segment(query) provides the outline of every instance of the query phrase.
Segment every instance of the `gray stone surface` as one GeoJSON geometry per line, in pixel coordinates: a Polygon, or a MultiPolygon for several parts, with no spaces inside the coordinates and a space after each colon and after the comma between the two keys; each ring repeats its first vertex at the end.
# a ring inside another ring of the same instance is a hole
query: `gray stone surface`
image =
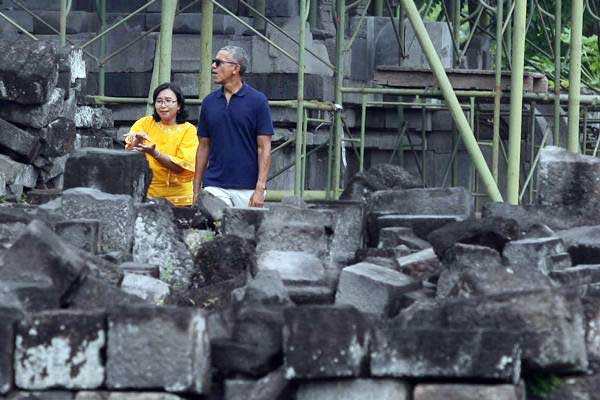
{"type": "Polygon", "coordinates": [[[401,245],[406,245],[407,247],[417,251],[426,249],[431,247],[431,244],[415,235],[411,228],[403,227],[388,227],[386,228],[382,228],[379,234],[379,242],[378,247],[395,247],[401,245]]]}
{"type": "Polygon", "coordinates": [[[210,365],[209,360],[210,354],[205,317],[201,310],[189,308],[161,307],[149,307],[121,307],[110,312],[108,318],[108,338],[106,372],[106,386],[110,389],[162,389],[169,392],[207,393],[210,365]]]}
{"type": "Polygon", "coordinates": [[[5,397],[0,397],[0,399],[5,400],[73,400],[74,398],[75,392],[67,391],[62,391],[15,391],[11,393],[5,397]]]}
{"type": "Polygon", "coordinates": [[[456,296],[465,297],[478,296],[539,289],[549,289],[553,287],[551,280],[535,264],[523,262],[516,264],[517,259],[513,258],[514,264],[504,263],[499,253],[495,250],[488,247],[456,243],[453,250],[455,259],[444,266],[437,283],[437,297],[452,297],[456,296]]]}
{"type": "Polygon", "coordinates": [[[0,62],[0,99],[24,104],[41,104],[46,102],[55,86],[58,78],[58,65],[54,47],[45,42],[32,40],[23,37],[15,40],[5,39],[0,41],[0,52],[3,56],[0,62]]]}
{"type": "Polygon", "coordinates": [[[229,234],[238,236],[245,239],[256,240],[256,232],[262,222],[265,213],[269,212],[268,208],[245,208],[231,207],[223,210],[222,225],[222,230],[223,234],[229,234]]]}
{"type": "Polygon", "coordinates": [[[6,103],[0,110],[0,118],[10,122],[18,124],[22,126],[40,129],[47,126],[62,115],[64,103],[64,90],[60,88],[54,88],[51,92],[48,99],[45,103],[38,105],[21,104],[13,103],[6,103]]]}
{"type": "Polygon", "coordinates": [[[325,281],[325,271],[323,263],[317,256],[308,252],[300,251],[287,251],[269,250],[262,253],[258,258],[257,263],[257,267],[259,271],[277,271],[286,285],[314,284],[325,281]]]}
{"type": "Polygon", "coordinates": [[[96,254],[98,253],[100,246],[100,220],[84,219],[76,219],[57,223],[54,227],[54,229],[58,236],[63,240],[74,246],[91,253],[96,254]]]}
{"type": "Polygon", "coordinates": [[[453,215],[465,219],[471,216],[474,212],[472,195],[463,187],[454,187],[452,188],[440,188],[393,190],[386,190],[375,192],[371,197],[368,206],[368,212],[375,213],[413,214],[430,215],[453,215]]]}
{"type": "Polygon", "coordinates": [[[167,297],[170,293],[169,285],[155,278],[143,275],[127,273],[125,273],[123,280],[121,283],[121,289],[126,293],[137,296],[152,304],[158,305],[162,305],[167,297]]]}
{"type": "Polygon", "coordinates": [[[132,251],[134,229],[135,211],[132,197],[127,195],[117,195],[105,193],[93,188],[74,188],[63,191],[62,204],[64,214],[67,219],[97,219],[101,221],[101,252],[120,251],[128,253],[132,251]]]}
{"type": "Polygon", "coordinates": [[[0,395],[5,394],[12,390],[14,387],[14,355],[15,333],[15,325],[19,318],[23,317],[19,310],[1,306],[0,309],[0,345],[3,350],[0,354],[0,395]]]}
{"type": "Polygon", "coordinates": [[[529,370],[564,371],[584,371],[588,364],[585,345],[585,332],[583,320],[583,310],[578,294],[565,291],[552,291],[548,290],[505,294],[464,299],[456,299],[433,302],[419,302],[399,314],[403,327],[413,329],[435,329],[456,330],[495,329],[500,326],[505,331],[520,335],[524,362],[529,370]]]}
{"type": "Polygon", "coordinates": [[[76,110],[74,118],[74,121],[77,128],[91,128],[96,129],[109,128],[113,128],[113,122],[112,113],[110,109],[103,107],[79,106],[76,110]]]}
{"type": "Polygon", "coordinates": [[[73,400],[185,400],[181,397],[175,394],[160,392],[126,392],[122,393],[116,392],[97,392],[81,391],[76,393],[73,400]]]}
{"type": "Polygon", "coordinates": [[[351,380],[338,380],[323,382],[310,382],[301,384],[298,388],[297,395],[297,400],[336,400],[340,399],[349,400],[407,400],[411,399],[411,389],[408,383],[392,379],[355,379],[351,380]]]}
{"type": "Polygon", "coordinates": [[[88,187],[97,189],[106,193],[129,195],[137,202],[143,201],[146,197],[146,191],[151,179],[151,173],[147,161],[142,153],[122,150],[113,150],[90,148],[85,148],[70,154],[65,167],[65,175],[64,188],[88,187]],[[79,171],[85,171],[84,175],[79,171]]]}
{"type": "Polygon", "coordinates": [[[139,297],[124,292],[115,285],[108,283],[103,279],[88,275],[81,279],[78,283],[76,291],[72,292],[65,300],[65,305],[72,309],[80,310],[97,309],[109,310],[119,306],[129,306],[135,304],[146,304],[147,302],[139,297]]]}
{"type": "Polygon", "coordinates": [[[39,172],[35,170],[32,165],[20,163],[7,156],[0,154],[0,169],[7,185],[21,185],[28,188],[32,188],[35,187],[39,172]]]}
{"type": "MultiPolygon", "coordinates": [[[[240,35],[249,34],[251,31],[241,23],[229,15],[219,14],[215,13],[213,16],[213,34],[226,35],[240,35]]],[[[174,35],[183,34],[201,34],[201,14],[193,13],[180,13],[175,18],[173,29],[174,35]]],[[[148,13],[145,18],[147,31],[152,27],[160,24],[160,13],[148,13]]],[[[251,25],[252,20],[248,17],[238,16],[242,20],[251,25]]]]}
{"type": "Polygon", "coordinates": [[[278,271],[270,270],[259,270],[256,274],[253,279],[249,280],[243,288],[237,289],[231,294],[236,302],[246,304],[285,305],[292,304],[281,276],[278,271]]]}
{"type": "MultiPolygon", "coordinates": [[[[33,17],[24,11],[20,10],[7,10],[2,12],[14,21],[29,33],[33,32],[33,17]]],[[[11,32],[16,32],[21,31],[2,17],[0,20],[0,32],[4,33],[11,32]]]]}
{"type": "MultiPolygon", "coordinates": [[[[100,29],[100,19],[97,13],[93,12],[80,11],[76,10],[71,10],[68,15],[66,29],[66,33],[70,35],[73,34],[89,32],[98,32],[100,29]]],[[[60,11],[46,10],[41,10],[35,13],[47,23],[45,24],[37,19],[34,19],[33,30],[35,34],[55,34],[55,32],[49,28],[47,24],[54,27],[60,26],[60,11]]]]}
{"type": "Polygon", "coordinates": [[[520,379],[521,365],[521,352],[518,335],[495,330],[456,331],[450,330],[443,331],[402,329],[393,321],[380,329],[376,329],[375,339],[372,346],[370,369],[373,376],[427,379],[446,379],[450,378],[475,379],[484,379],[516,383],[520,379]]]}
{"type": "Polygon", "coordinates": [[[31,135],[27,132],[17,127],[10,123],[0,119],[0,148],[13,154],[17,157],[25,162],[30,163],[35,159],[40,149],[40,143],[39,139],[31,135]]]}
{"type": "Polygon", "coordinates": [[[413,396],[413,400],[481,400],[485,399],[504,400],[525,400],[525,391],[523,385],[509,385],[505,384],[497,385],[469,384],[434,384],[427,383],[423,384],[417,384],[414,389],[413,396]]]}
{"type": "Polygon", "coordinates": [[[432,248],[430,248],[404,256],[396,258],[397,267],[399,271],[417,280],[423,280],[433,276],[439,276],[442,267],[441,263],[434,252],[432,248]]]}
{"type": "Polygon", "coordinates": [[[239,379],[231,379],[225,380],[224,396],[224,400],[283,400],[289,398],[293,395],[289,389],[290,384],[285,378],[283,368],[280,368],[272,372],[257,380],[239,379]]]}
{"type": "Polygon", "coordinates": [[[105,314],[97,312],[67,310],[69,311],[54,311],[36,314],[18,324],[16,336],[15,355],[15,382],[19,388],[31,390],[40,390],[54,388],[77,389],[95,389],[104,383],[104,361],[102,355],[106,342],[105,314]]]}
{"type": "Polygon", "coordinates": [[[156,278],[160,278],[160,271],[158,266],[150,264],[139,263],[133,262],[124,262],[119,265],[119,270],[125,273],[137,274],[149,276],[156,278]]]}
{"type": "Polygon", "coordinates": [[[593,225],[591,226],[585,226],[577,227],[565,230],[557,231],[556,235],[562,239],[567,250],[571,257],[573,265],[586,264],[593,264],[600,263],[600,246],[598,241],[600,237],[600,225],[593,225]]]}
{"type": "Polygon", "coordinates": [[[430,233],[448,224],[455,222],[462,221],[464,218],[453,215],[415,215],[379,213],[371,213],[368,218],[367,228],[369,236],[368,241],[369,245],[374,247],[378,245],[379,239],[379,234],[380,230],[389,227],[406,227],[411,228],[416,235],[422,239],[426,239],[430,233]]]}
{"type": "Polygon", "coordinates": [[[3,255],[3,271],[0,280],[0,304],[7,306],[11,305],[22,310],[34,312],[48,309],[59,308],[64,295],[70,290],[87,268],[83,259],[58,238],[46,225],[38,220],[34,220],[27,227],[10,248],[3,255]]]}
{"type": "Polygon", "coordinates": [[[328,244],[329,236],[323,224],[298,223],[290,221],[283,223],[277,223],[270,221],[265,221],[261,225],[257,233],[257,254],[261,255],[264,253],[272,251],[291,252],[303,252],[314,255],[318,258],[324,258],[328,253],[328,244]]]}
{"type": "Polygon", "coordinates": [[[285,323],[283,332],[284,342],[284,363],[286,370],[286,379],[359,377],[363,371],[368,354],[371,335],[366,321],[360,313],[352,307],[328,306],[305,306],[294,308],[287,308],[284,313],[285,323]]]}
{"type": "Polygon", "coordinates": [[[362,312],[376,315],[380,317],[389,317],[395,315],[399,310],[403,301],[403,294],[416,290],[421,287],[421,282],[416,281],[404,274],[381,266],[364,262],[344,268],[341,272],[335,300],[336,304],[352,305],[362,312]]]}
{"type": "Polygon", "coordinates": [[[566,250],[562,240],[557,237],[548,237],[544,238],[536,238],[524,239],[508,242],[505,247],[502,255],[508,259],[512,269],[524,268],[529,269],[533,266],[543,274],[547,275],[554,270],[557,269],[551,256],[565,254],[566,250]]]}
{"type": "Polygon", "coordinates": [[[564,285],[572,285],[591,284],[600,282],[600,265],[596,264],[588,265],[582,264],[573,267],[551,272],[549,275],[551,279],[564,285]]]}
{"type": "Polygon", "coordinates": [[[133,251],[133,260],[138,263],[159,265],[161,280],[178,287],[188,287],[194,264],[192,257],[187,247],[180,238],[180,234],[175,226],[173,213],[169,204],[166,200],[159,199],[137,206],[137,215],[134,226],[133,251]]]}
{"type": "Polygon", "coordinates": [[[580,221],[580,225],[592,225],[600,222],[600,218],[595,211],[600,205],[600,185],[596,178],[600,172],[600,161],[594,157],[575,154],[558,147],[546,146],[541,153],[538,172],[538,202],[541,206],[555,209],[561,214],[567,214],[580,221]]]}

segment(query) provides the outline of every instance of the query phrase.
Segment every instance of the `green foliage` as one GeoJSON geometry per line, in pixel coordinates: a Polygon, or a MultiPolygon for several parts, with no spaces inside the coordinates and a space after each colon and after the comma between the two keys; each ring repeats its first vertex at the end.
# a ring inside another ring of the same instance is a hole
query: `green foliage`
{"type": "Polygon", "coordinates": [[[563,382],[561,378],[553,374],[543,373],[538,373],[528,376],[525,380],[525,384],[529,399],[530,396],[540,399],[545,399],[554,392],[559,389],[563,382]]]}
{"type": "MultiPolygon", "coordinates": [[[[582,57],[581,74],[582,84],[594,91],[600,92],[600,51],[598,48],[598,35],[582,36],[582,57]]],[[[561,61],[563,68],[561,68],[561,86],[565,88],[569,88],[568,71],[570,60],[570,54],[569,49],[571,37],[571,33],[570,28],[565,27],[561,35],[561,41],[562,45],[561,54],[562,54],[561,61]]],[[[552,86],[555,72],[554,60],[548,56],[535,51],[527,57],[531,65],[537,70],[546,74],[551,81],[552,86]]]]}

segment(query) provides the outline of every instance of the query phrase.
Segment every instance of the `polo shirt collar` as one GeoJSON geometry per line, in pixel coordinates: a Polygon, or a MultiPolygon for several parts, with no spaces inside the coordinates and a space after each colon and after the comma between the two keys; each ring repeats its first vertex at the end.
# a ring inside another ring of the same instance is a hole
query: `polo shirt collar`
{"type": "MultiPolygon", "coordinates": [[[[245,82],[241,82],[243,83],[241,89],[233,95],[242,97],[246,95],[249,89],[247,84],[245,82]]],[[[222,86],[219,92],[221,97],[225,97],[224,92],[224,86],[222,86]]]]}

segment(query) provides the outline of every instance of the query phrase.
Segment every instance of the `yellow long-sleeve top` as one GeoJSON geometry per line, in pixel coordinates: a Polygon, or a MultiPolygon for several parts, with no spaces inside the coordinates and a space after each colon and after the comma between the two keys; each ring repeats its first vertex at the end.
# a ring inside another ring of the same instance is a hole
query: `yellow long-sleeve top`
{"type": "Polygon", "coordinates": [[[147,116],[136,121],[125,138],[126,148],[130,148],[130,134],[137,132],[144,132],[152,139],[144,144],[155,144],[160,153],[168,156],[172,162],[183,168],[183,172],[175,172],[163,166],[152,155],[146,154],[153,176],[147,195],[151,198],[164,198],[177,206],[188,206],[193,204],[193,180],[195,168],[195,160],[198,143],[197,131],[195,126],[188,122],[174,125],[167,125],[154,121],[153,116],[147,116]]]}

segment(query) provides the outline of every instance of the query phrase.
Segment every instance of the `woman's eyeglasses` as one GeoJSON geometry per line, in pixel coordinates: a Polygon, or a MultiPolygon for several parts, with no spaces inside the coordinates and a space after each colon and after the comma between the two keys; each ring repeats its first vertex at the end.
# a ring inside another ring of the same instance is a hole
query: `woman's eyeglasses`
{"type": "Polygon", "coordinates": [[[177,103],[177,100],[171,99],[157,99],[155,102],[156,105],[164,105],[171,106],[177,103]]]}
{"type": "Polygon", "coordinates": [[[218,67],[222,64],[227,64],[240,65],[236,62],[227,61],[215,58],[216,59],[212,59],[212,63],[215,64],[216,67],[218,67]]]}

